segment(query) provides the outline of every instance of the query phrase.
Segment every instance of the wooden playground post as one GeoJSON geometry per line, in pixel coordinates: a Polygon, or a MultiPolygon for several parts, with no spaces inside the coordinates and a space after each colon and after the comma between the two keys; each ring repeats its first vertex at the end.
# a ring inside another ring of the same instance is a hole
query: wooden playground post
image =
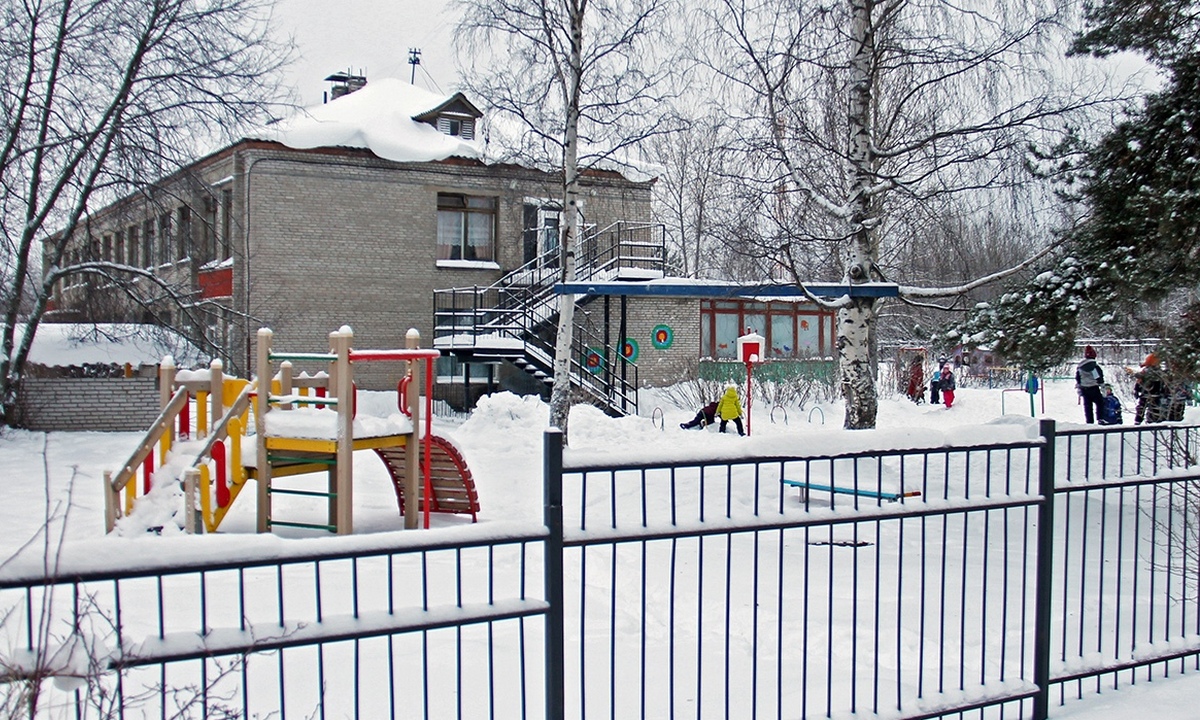
{"type": "Polygon", "coordinates": [[[257,387],[255,409],[255,424],[258,437],[256,466],[257,488],[257,532],[263,533],[268,531],[271,512],[270,484],[271,476],[266,447],[266,415],[268,411],[271,386],[270,362],[269,357],[273,332],[269,329],[261,328],[257,335],[257,387]]]}
{"type": "Polygon", "coordinates": [[[336,533],[341,535],[352,534],[353,492],[352,488],[353,454],[353,419],[354,393],[352,371],[349,357],[353,334],[349,327],[330,333],[331,348],[337,356],[335,385],[337,401],[336,491],[331,510],[336,514],[336,533]]]}
{"type": "MultiPolygon", "coordinates": [[[[160,364],[159,371],[160,409],[166,409],[170,403],[175,391],[174,387],[177,369],[172,356],[164,356],[160,364]]],[[[160,447],[160,455],[159,462],[160,466],[166,463],[166,456],[174,440],[174,422],[169,422],[166,427],[160,447]]]]}
{"type": "Polygon", "coordinates": [[[197,522],[197,505],[196,500],[199,481],[199,470],[194,467],[185,470],[184,479],[184,531],[188,534],[196,534],[198,529],[203,527],[203,522],[197,522]]]}
{"type": "MultiPolygon", "coordinates": [[[[286,396],[291,395],[293,388],[293,364],[289,361],[283,361],[280,366],[280,383],[281,385],[280,394],[286,396]]],[[[282,410],[288,410],[292,409],[291,403],[281,403],[279,407],[282,410]]]]}
{"type": "MultiPolygon", "coordinates": [[[[409,380],[407,398],[412,430],[406,442],[407,450],[405,457],[405,494],[406,502],[404,520],[404,529],[415,529],[419,527],[420,510],[423,500],[420,494],[419,436],[421,401],[421,360],[411,360],[406,363],[409,380]]],[[[405,349],[415,349],[420,347],[420,334],[415,328],[411,328],[406,332],[405,349]]]]}
{"type": "Polygon", "coordinates": [[[224,414],[223,402],[224,390],[223,365],[222,361],[218,359],[213,359],[210,364],[210,388],[209,392],[210,420],[211,426],[214,430],[224,414]]]}
{"type": "Polygon", "coordinates": [[[119,491],[113,488],[111,471],[104,471],[103,475],[104,485],[105,519],[106,533],[111,533],[115,527],[115,523],[119,513],[120,500],[119,491]]]}

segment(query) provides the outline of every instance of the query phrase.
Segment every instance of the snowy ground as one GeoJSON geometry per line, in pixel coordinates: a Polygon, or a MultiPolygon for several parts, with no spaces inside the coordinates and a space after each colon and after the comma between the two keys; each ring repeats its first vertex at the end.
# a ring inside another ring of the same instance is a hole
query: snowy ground
{"type": "MultiPolygon", "coordinates": [[[[836,404],[819,410],[790,408],[786,425],[779,410],[773,424],[766,409],[756,408],[751,420],[752,438],[718,434],[715,429],[683,431],[678,426],[696,411],[671,407],[654,392],[642,393],[642,417],[612,419],[587,406],[572,412],[569,455],[614,459],[655,456],[688,457],[748,455],[780,448],[845,446],[856,443],[894,446],[904,438],[920,438],[922,442],[974,439],[997,430],[996,424],[1030,426],[1029,396],[1021,392],[1002,393],[999,389],[960,388],[954,408],[925,404],[919,406],[897,396],[881,400],[877,431],[848,433],[841,430],[842,412],[836,404]]],[[[104,537],[103,527],[102,472],[118,467],[140,438],[134,433],[39,433],[7,430],[0,438],[0,466],[9,471],[4,503],[0,503],[0,521],[7,530],[0,542],[0,555],[39,554],[48,546],[83,547],[96,556],[153,552],[156,538],[104,537]]],[[[538,523],[541,519],[541,444],[548,411],[538,400],[504,394],[494,397],[461,426],[435,426],[435,432],[450,436],[462,449],[479,488],[482,522],[499,520],[538,523]]],[[[1200,675],[1192,674],[1096,695],[1053,708],[1053,716],[1102,720],[1133,717],[1152,709],[1159,720],[1196,717],[1193,698],[1200,696],[1200,675]]],[[[374,456],[363,452],[355,464],[355,527],[358,534],[396,530],[401,527],[388,478],[374,456]]],[[[1036,404],[1038,417],[1051,417],[1065,424],[1083,421],[1071,383],[1050,382],[1036,404]]],[[[277,541],[271,538],[255,539],[253,498],[247,493],[226,519],[222,533],[245,534],[245,543],[277,541]]],[[[359,412],[384,414],[394,407],[394,393],[364,396],[359,412]]],[[[459,517],[434,517],[435,526],[459,525],[470,521],[459,517]]],[[[279,531],[278,535],[301,539],[315,534],[305,530],[279,531]]],[[[1189,409],[1188,421],[1200,421],[1200,410],[1189,409]]],[[[202,547],[206,537],[191,541],[202,547]]],[[[1130,407],[1124,419],[1133,420],[1130,407]]]]}

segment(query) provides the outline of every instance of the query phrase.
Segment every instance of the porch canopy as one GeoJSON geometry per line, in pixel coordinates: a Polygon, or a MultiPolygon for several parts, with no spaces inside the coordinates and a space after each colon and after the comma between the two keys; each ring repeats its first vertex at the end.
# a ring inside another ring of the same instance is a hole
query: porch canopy
{"type": "MultiPolygon", "coordinates": [[[[582,281],[555,284],[554,289],[555,294],[576,294],[596,296],[629,296],[707,298],[805,298],[805,294],[796,284],[778,283],[748,284],[711,280],[700,280],[685,278],[661,278],[642,281],[582,281]]],[[[805,283],[805,287],[812,295],[825,298],[835,298],[844,296],[881,298],[899,296],[899,285],[892,283],[869,283],[855,284],[833,283],[805,283]]]]}

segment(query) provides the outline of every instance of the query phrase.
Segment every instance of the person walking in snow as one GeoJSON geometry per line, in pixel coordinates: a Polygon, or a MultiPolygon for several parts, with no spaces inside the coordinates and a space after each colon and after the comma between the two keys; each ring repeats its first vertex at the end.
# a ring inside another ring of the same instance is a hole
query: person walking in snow
{"type": "Polygon", "coordinates": [[[742,409],[735,385],[729,384],[717,404],[716,413],[720,419],[719,432],[725,433],[728,422],[733,421],[741,437],[745,434],[741,418],[742,409]]]}
{"type": "Polygon", "coordinates": [[[942,397],[942,401],[946,408],[950,408],[954,401],[956,387],[956,383],[953,371],[948,363],[943,364],[939,372],[939,387],[942,397]]]}
{"type": "Polygon", "coordinates": [[[1104,384],[1104,377],[1102,369],[1096,360],[1097,353],[1091,345],[1087,345],[1084,350],[1084,359],[1078,364],[1075,376],[1076,389],[1084,405],[1085,418],[1086,424],[1093,424],[1104,402],[1104,396],[1100,387],[1104,384]]]}
{"type": "Polygon", "coordinates": [[[680,424],[681,429],[688,429],[698,427],[702,429],[714,423],[718,406],[718,402],[714,401],[706,404],[698,411],[693,419],[689,422],[680,424]]]}
{"type": "Polygon", "coordinates": [[[941,376],[940,363],[939,365],[932,374],[930,384],[930,404],[940,404],[940,380],[941,376]]]}
{"type": "Polygon", "coordinates": [[[925,389],[923,366],[923,355],[917,355],[912,362],[909,371],[909,376],[906,391],[907,397],[916,404],[920,404],[924,399],[924,387],[925,389]]]}
{"type": "Polygon", "coordinates": [[[1149,353],[1142,363],[1141,369],[1134,374],[1135,383],[1134,392],[1137,402],[1135,410],[1135,424],[1162,422],[1164,418],[1163,405],[1166,389],[1166,384],[1156,353],[1149,353]]]}

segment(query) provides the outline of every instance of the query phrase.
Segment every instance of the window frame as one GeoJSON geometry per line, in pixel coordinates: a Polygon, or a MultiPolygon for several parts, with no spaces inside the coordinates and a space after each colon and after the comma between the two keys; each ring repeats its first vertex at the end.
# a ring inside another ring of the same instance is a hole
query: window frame
{"type": "Polygon", "coordinates": [[[809,303],[774,302],[761,302],[749,300],[702,300],[700,310],[701,336],[700,357],[721,360],[736,359],[735,338],[726,338],[731,321],[739,334],[745,334],[748,327],[764,336],[770,359],[800,359],[829,356],[833,347],[834,313],[809,303]],[[778,320],[790,327],[791,350],[784,352],[778,350],[774,341],[775,325],[778,320]],[[802,328],[802,324],[816,322],[817,343],[815,348],[802,351],[799,346],[803,334],[812,334],[809,327],[802,328]],[[753,322],[763,325],[747,326],[753,322]]]}
{"type": "Polygon", "coordinates": [[[435,253],[437,265],[443,267],[482,267],[494,269],[499,267],[496,261],[496,243],[499,214],[499,198],[494,196],[447,192],[438,192],[436,202],[436,238],[435,253]],[[459,216],[457,224],[457,246],[443,242],[443,218],[452,214],[459,216]],[[481,246],[472,244],[472,230],[477,230],[481,226],[471,222],[472,217],[486,217],[487,243],[481,246]],[[485,247],[488,251],[486,257],[467,257],[476,254],[479,247],[485,247]],[[443,248],[448,248],[449,257],[443,257],[443,248]]]}

